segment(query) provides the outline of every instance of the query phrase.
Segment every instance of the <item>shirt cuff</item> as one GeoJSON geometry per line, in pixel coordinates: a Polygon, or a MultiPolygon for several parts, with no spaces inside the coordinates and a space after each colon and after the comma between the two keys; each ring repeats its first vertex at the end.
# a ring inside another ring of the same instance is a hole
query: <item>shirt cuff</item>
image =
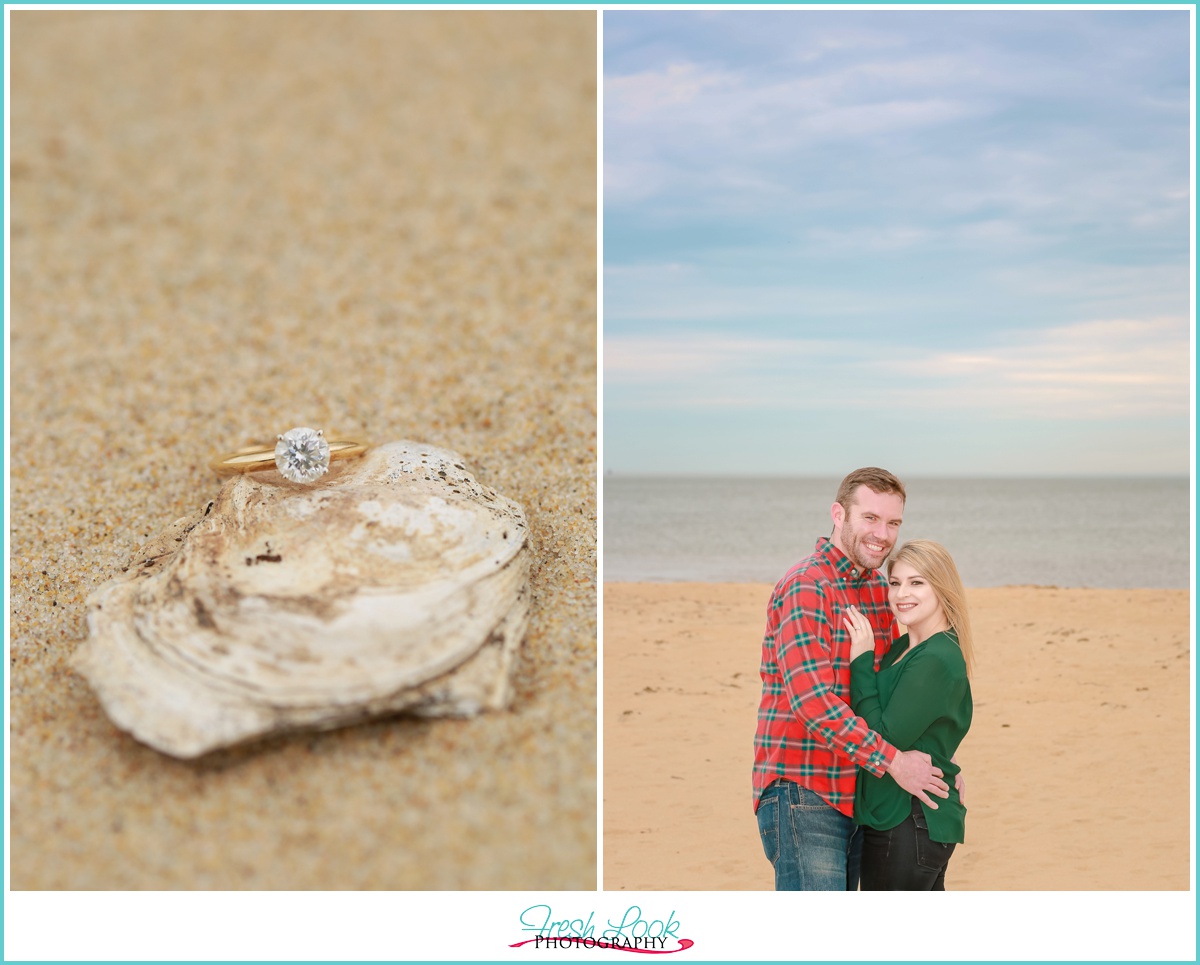
{"type": "Polygon", "coordinates": [[[869,657],[871,661],[870,666],[873,671],[874,669],[874,659],[875,655],[873,651],[866,651],[853,660],[850,665],[852,670],[856,664],[860,664],[863,659],[869,657]]]}

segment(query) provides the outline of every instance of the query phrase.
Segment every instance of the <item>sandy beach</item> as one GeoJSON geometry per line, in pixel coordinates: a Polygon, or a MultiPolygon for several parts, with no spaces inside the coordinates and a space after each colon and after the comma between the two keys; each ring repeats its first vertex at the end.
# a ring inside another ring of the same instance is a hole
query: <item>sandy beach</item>
{"type": "MultiPolygon", "coordinates": [[[[1189,594],[1183,590],[1125,590],[1017,586],[969,590],[978,664],[973,682],[974,724],[958,755],[967,779],[968,829],[947,874],[947,890],[1187,890],[1189,882],[1189,594]]],[[[769,585],[608,583],[603,586],[604,684],[604,888],[611,890],[771,890],[772,869],[761,851],[751,805],[750,766],[760,685],[758,670],[769,585]]]]}
{"type": "Polygon", "coordinates": [[[593,889],[596,878],[596,15],[593,11],[37,10],[12,15],[10,705],[11,885],[14,890],[430,890],[593,889]],[[151,750],[114,726],[70,659],[86,635],[85,600],[171,522],[204,506],[223,486],[207,464],[216,454],[304,425],[381,443],[405,438],[456,450],[482,481],[525,507],[533,554],[530,626],[514,669],[512,706],[466,720],[391,718],[334,731],[289,735],[183,762],[151,750]]]}

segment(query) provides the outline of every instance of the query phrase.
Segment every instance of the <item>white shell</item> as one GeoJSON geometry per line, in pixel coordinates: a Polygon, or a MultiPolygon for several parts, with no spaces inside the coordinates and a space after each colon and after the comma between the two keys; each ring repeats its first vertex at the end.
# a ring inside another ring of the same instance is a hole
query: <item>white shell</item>
{"type": "Polygon", "coordinates": [[[527,624],[529,560],[526,523],[521,507],[477,482],[453,451],[402,440],[373,448],[360,458],[337,462],[311,487],[287,482],[274,471],[235,476],[205,510],[168,526],[125,571],[93,592],[87,600],[90,636],[73,658],[115,724],[160,751],[185,759],[256,737],[302,728],[329,728],[400,710],[426,715],[467,715],[508,705],[510,666],[527,624]]]}

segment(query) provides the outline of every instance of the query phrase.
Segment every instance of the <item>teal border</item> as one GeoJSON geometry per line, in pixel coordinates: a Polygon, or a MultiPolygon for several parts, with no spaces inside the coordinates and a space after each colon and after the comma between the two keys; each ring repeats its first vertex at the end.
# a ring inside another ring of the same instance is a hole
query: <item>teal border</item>
{"type": "MultiPolygon", "coordinates": [[[[589,9],[602,13],[605,9],[644,5],[642,0],[607,0],[601,3],[570,0],[560,3],[553,0],[532,0],[528,2],[510,2],[499,0],[499,5],[526,9],[539,6],[570,7],[582,10],[589,9]]],[[[109,7],[113,4],[99,0],[89,0],[68,4],[51,0],[32,0],[22,4],[0,3],[0,12],[6,13],[10,7],[23,9],[73,7],[86,6],[109,7]]],[[[932,5],[967,8],[975,6],[1030,8],[1047,6],[1035,0],[1009,0],[1001,4],[963,3],[952,0],[931,0],[932,5]]],[[[362,5],[386,7],[411,6],[493,7],[497,4],[473,3],[451,3],[435,0],[431,3],[388,2],[384,0],[362,0],[362,5]]],[[[1094,8],[1142,6],[1162,8],[1164,5],[1136,0],[1134,4],[1103,0],[1094,3],[1087,0],[1058,0],[1062,5],[1094,8]]],[[[220,4],[213,0],[184,4],[174,4],[166,7],[151,0],[132,0],[131,6],[147,6],[160,7],[167,12],[172,6],[181,9],[199,9],[210,7],[230,8],[230,4],[220,4]]],[[[5,365],[0,375],[0,382],[6,394],[8,389],[7,368],[9,353],[9,332],[7,313],[4,314],[4,341],[0,348],[0,361],[5,365]]],[[[4,425],[0,423],[0,440],[3,444],[5,456],[4,486],[0,493],[0,513],[8,504],[8,440],[4,425]]],[[[692,0],[655,0],[657,5],[694,9],[701,9],[712,6],[727,7],[727,4],[700,2],[692,0]]],[[[286,0],[266,0],[266,4],[293,7],[317,7],[336,9],[337,4],[322,3],[317,0],[301,0],[297,3],[286,0]]],[[[755,6],[776,6],[793,8],[799,6],[827,6],[831,4],[794,3],[787,0],[756,0],[755,6]]],[[[0,253],[7,254],[7,210],[0,194],[0,214],[6,229],[0,240],[0,253]]],[[[5,57],[3,73],[0,77],[0,98],[7,92],[8,64],[5,57]]],[[[721,960],[693,956],[685,952],[678,962],[708,962],[721,960]]],[[[1196,11],[1197,3],[1170,4],[1164,6],[1176,9],[1196,11]]],[[[848,0],[832,0],[833,6],[860,7],[866,5],[848,0]]],[[[4,50],[6,17],[0,17],[0,50],[4,50]]],[[[856,965],[854,963],[813,960],[807,965],[856,965]]],[[[375,965],[380,960],[347,960],[344,965],[375,965]]],[[[1193,646],[1192,679],[1194,690],[1198,679],[1195,649],[1193,646]]],[[[911,6],[904,0],[877,0],[886,5],[911,6]]],[[[0,935],[4,924],[4,896],[0,894],[0,935]]],[[[1200,206],[1193,196],[1193,225],[1197,224],[1200,206]]],[[[0,860],[6,860],[8,841],[0,841],[0,860]]],[[[586,953],[572,953],[571,961],[587,962],[586,953]]],[[[160,961],[217,962],[209,959],[166,959],[160,961]]],[[[9,683],[6,662],[1,674],[7,692],[9,683]]],[[[932,959],[930,961],[944,961],[951,965],[968,960],[932,959]]],[[[286,965],[294,960],[277,959],[255,961],[276,962],[286,965]]],[[[3,537],[6,555],[9,549],[7,526],[3,537]]],[[[1193,870],[1196,866],[1197,854],[1194,845],[1191,856],[1193,870]]],[[[1193,129],[1197,119],[1196,103],[1192,103],[1193,129]]],[[[562,960],[562,952],[547,958],[548,962],[562,960]]],[[[1193,341],[1196,337],[1195,304],[1193,306],[1193,341]]],[[[464,963],[477,963],[484,960],[461,959],[453,961],[464,963]]],[[[1055,960],[1058,961],[1085,962],[1098,961],[1090,959],[1055,960]]],[[[510,965],[513,960],[492,959],[502,965],[510,965]]],[[[1200,507],[1194,505],[1195,519],[1200,520],[1200,507]]],[[[5,130],[0,133],[0,143],[7,136],[7,117],[5,130]]],[[[858,965],[880,965],[875,961],[863,961],[858,965]]],[[[234,4],[233,6],[262,6],[263,4],[234,4]]],[[[0,771],[0,788],[3,787],[4,773],[0,771]]],[[[6,764],[0,747],[0,765],[6,764]]],[[[755,965],[759,962],[779,960],[755,960],[747,965],[755,965]]],[[[1200,524],[1195,531],[1200,544],[1200,524]]],[[[1200,736],[1200,730],[1193,733],[1194,741],[1200,736]]],[[[48,960],[49,965],[67,960],[48,960]]],[[[1193,368],[1192,379],[1195,386],[1196,373],[1193,368]]],[[[24,961],[4,959],[0,952],[0,961],[24,961]]],[[[1194,926],[1193,933],[1194,942],[1198,933],[1194,926]]],[[[1195,147],[1193,143],[1193,165],[1195,162],[1195,147]]],[[[1086,927],[1086,922],[1079,922],[1080,927],[1086,927]]],[[[1146,960],[1157,962],[1166,960],[1146,960]]]]}

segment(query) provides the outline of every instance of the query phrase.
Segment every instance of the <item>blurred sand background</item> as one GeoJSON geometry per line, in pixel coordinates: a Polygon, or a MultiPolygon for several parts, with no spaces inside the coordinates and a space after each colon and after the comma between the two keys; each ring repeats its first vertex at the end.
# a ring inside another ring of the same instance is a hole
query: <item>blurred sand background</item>
{"type": "MultiPolygon", "coordinates": [[[[972,685],[975,710],[972,727],[958,754],[967,782],[967,841],[956,850],[946,879],[949,890],[1187,890],[1189,886],[1189,685],[1189,593],[1182,590],[1121,590],[1003,587],[969,590],[977,666],[972,685]]],[[[760,687],[760,649],[771,585],[606,583],[604,587],[604,886],[606,890],[771,890],[774,876],[760,844],[752,808],[750,770],[760,687]]]]}
{"type": "Polygon", "coordinates": [[[593,889],[596,883],[595,12],[262,11],[41,11],[13,12],[11,96],[11,888],[17,889],[593,889]],[[86,634],[83,599],[168,523],[205,505],[222,483],[206,466],[213,455],[297,425],[443,445],[464,454],[484,481],[524,505],[532,529],[534,610],[509,712],[466,721],[387,720],[331,733],[289,737],[184,763],[160,755],[115,729],[67,660],[86,634]]]}

